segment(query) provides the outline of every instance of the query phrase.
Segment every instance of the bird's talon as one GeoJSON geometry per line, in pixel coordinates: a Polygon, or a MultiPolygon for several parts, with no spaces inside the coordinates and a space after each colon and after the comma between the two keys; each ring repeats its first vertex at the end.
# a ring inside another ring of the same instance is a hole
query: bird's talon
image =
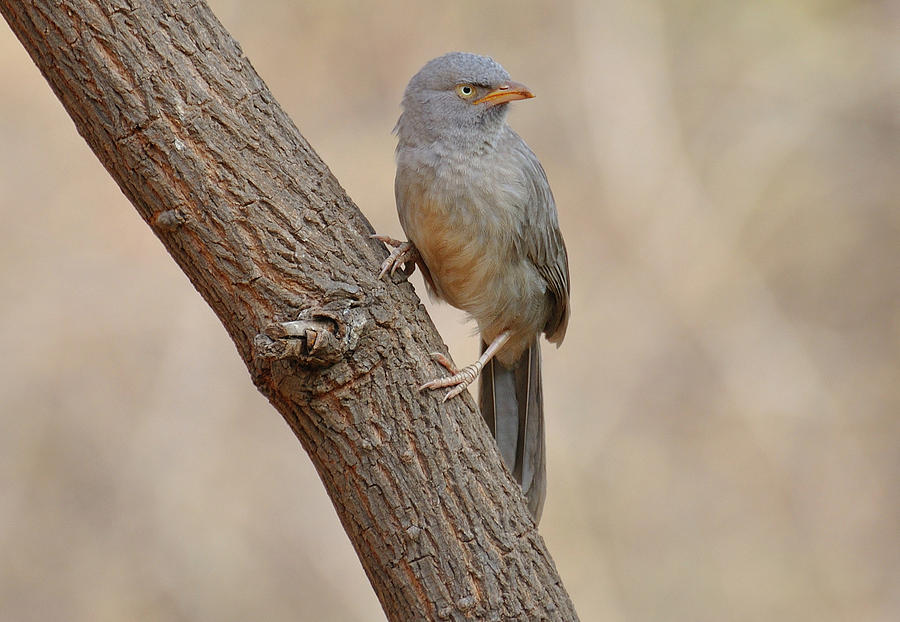
{"type": "Polygon", "coordinates": [[[455,375],[460,372],[456,367],[446,356],[439,352],[433,352],[429,354],[435,361],[449,371],[451,375],[455,375]]]}
{"type": "MultiPolygon", "coordinates": [[[[470,385],[474,382],[481,370],[482,365],[477,362],[458,371],[449,376],[435,379],[426,383],[419,388],[419,391],[449,387],[452,387],[441,401],[444,402],[462,393],[470,385]]],[[[440,353],[432,353],[432,357],[440,363],[449,365],[448,369],[453,369],[452,363],[440,353]]]]}
{"type": "Polygon", "coordinates": [[[424,384],[420,386],[418,390],[421,392],[427,390],[439,388],[441,387],[440,383],[441,379],[435,379],[424,384]]]}
{"type": "Polygon", "coordinates": [[[400,246],[403,242],[388,236],[376,234],[369,235],[370,239],[374,239],[380,241],[385,244],[389,246],[396,247],[400,246]]]}
{"type": "Polygon", "coordinates": [[[458,385],[453,389],[448,392],[443,399],[442,403],[446,402],[452,398],[462,393],[468,386],[471,382],[466,382],[458,385]]]}
{"type": "Polygon", "coordinates": [[[418,252],[415,247],[411,242],[402,242],[388,236],[372,235],[371,238],[380,240],[387,245],[395,247],[390,253],[386,260],[381,265],[381,269],[378,276],[379,280],[389,273],[392,277],[400,267],[404,267],[403,272],[408,276],[414,268],[415,262],[418,257],[418,252]],[[407,264],[412,264],[412,269],[406,269],[407,264]]]}

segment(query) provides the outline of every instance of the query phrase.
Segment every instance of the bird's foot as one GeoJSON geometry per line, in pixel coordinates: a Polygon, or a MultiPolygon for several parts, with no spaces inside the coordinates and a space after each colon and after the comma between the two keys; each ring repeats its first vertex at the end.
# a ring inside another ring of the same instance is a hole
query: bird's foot
{"type": "Polygon", "coordinates": [[[402,267],[402,272],[408,276],[414,271],[416,262],[419,260],[419,254],[413,243],[409,242],[403,242],[388,236],[378,235],[372,235],[369,237],[380,241],[389,246],[394,247],[387,259],[381,264],[381,268],[378,277],[379,279],[389,273],[392,277],[396,271],[402,267]]]}
{"type": "Polygon", "coordinates": [[[446,369],[452,374],[457,374],[459,371],[457,367],[446,356],[441,353],[437,352],[432,352],[430,355],[434,360],[446,369]]]}
{"type": "Polygon", "coordinates": [[[454,397],[462,393],[479,375],[483,367],[484,363],[480,360],[459,370],[443,355],[439,353],[431,353],[433,359],[448,370],[453,375],[443,378],[438,378],[426,383],[419,388],[420,392],[427,389],[436,389],[448,387],[453,387],[444,397],[442,402],[445,402],[454,397]]]}

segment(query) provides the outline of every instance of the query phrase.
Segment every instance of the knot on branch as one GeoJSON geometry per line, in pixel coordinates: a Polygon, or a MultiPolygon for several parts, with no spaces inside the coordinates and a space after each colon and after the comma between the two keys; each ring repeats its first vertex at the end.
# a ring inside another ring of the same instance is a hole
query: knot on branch
{"type": "Polygon", "coordinates": [[[308,367],[328,367],[342,360],[357,347],[359,338],[368,322],[360,309],[348,309],[336,312],[324,309],[311,309],[301,313],[297,320],[270,324],[254,339],[254,347],[259,358],[270,361],[274,360],[293,359],[308,367]]]}
{"type": "Polygon", "coordinates": [[[187,216],[181,209],[170,209],[157,213],[151,220],[151,225],[156,228],[162,231],[172,231],[178,228],[187,222],[187,216]]]}

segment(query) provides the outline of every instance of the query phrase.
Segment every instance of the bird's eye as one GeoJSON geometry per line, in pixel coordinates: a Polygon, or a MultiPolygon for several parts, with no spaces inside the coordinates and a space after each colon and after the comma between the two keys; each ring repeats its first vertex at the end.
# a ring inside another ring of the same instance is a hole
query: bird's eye
{"type": "Polygon", "coordinates": [[[459,96],[464,99],[468,99],[472,97],[475,93],[475,89],[472,85],[466,84],[461,84],[456,87],[456,91],[459,96]]]}

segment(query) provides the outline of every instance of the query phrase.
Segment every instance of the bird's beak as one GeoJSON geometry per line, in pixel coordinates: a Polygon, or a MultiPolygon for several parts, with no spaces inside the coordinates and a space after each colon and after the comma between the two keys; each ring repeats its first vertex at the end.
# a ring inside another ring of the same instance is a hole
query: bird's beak
{"type": "Polygon", "coordinates": [[[520,83],[510,81],[502,84],[479,99],[472,103],[476,104],[486,103],[489,107],[512,101],[532,98],[535,96],[528,87],[520,83]]]}

